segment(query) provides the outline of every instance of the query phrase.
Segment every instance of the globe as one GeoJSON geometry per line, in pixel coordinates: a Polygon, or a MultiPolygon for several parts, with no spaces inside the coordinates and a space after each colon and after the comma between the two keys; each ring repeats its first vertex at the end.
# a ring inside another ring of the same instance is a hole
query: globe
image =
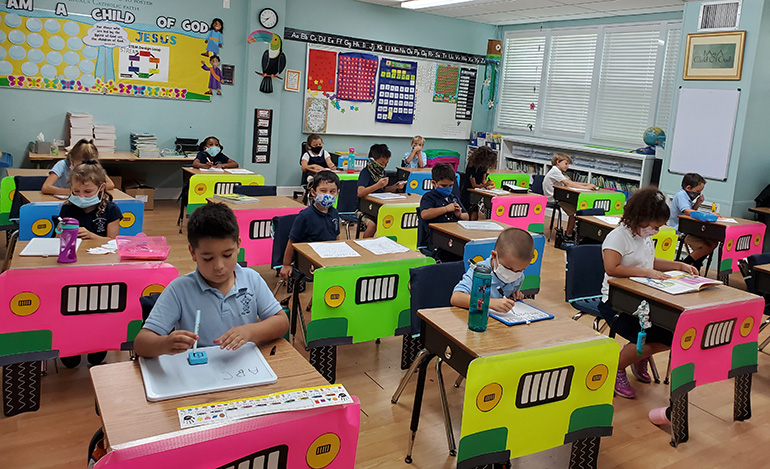
{"type": "Polygon", "coordinates": [[[665,147],[665,143],[666,137],[664,132],[661,128],[653,126],[645,130],[643,136],[643,140],[646,145],[651,146],[658,146],[665,147]]]}

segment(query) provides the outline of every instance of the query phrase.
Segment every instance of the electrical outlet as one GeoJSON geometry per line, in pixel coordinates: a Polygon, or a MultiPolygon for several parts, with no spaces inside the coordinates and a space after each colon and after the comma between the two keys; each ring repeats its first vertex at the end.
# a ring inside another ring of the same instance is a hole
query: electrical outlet
{"type": "Polygon", "coordinates": [[[223,0],[223,8],[229,9],[230,7],[230,0],[223,0]]]}

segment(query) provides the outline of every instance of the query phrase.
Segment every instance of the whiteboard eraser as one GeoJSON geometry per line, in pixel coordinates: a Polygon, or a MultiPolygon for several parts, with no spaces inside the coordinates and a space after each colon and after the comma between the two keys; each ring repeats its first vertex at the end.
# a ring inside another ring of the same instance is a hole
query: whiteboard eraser
{"type": "Polygon", "coordinates": [[[199,352],[188,352],[188,361],[190,365],[194,365],[205,364],[208,362],[208,358],[206,352],[201,351],[199,352]]]}

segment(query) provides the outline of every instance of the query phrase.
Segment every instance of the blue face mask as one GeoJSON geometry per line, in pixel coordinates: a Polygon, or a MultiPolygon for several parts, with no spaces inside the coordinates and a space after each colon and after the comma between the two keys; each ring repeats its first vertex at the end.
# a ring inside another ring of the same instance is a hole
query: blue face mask
{"type": "Polygon", "coordinates": [[[74,195],[69,196],[69,201],[74,205],[81,208],[85,208],[90,207],[96,205],[101,202],[101,196],[97,193],[98,194],[86,198],[74,195]]]}
{"type": "Polygon", "coordinates": [[[320,193],[315,196],[314,202],[325,208],[329,208],[332,207],[336,200],[335,196],[328,194],[322,194],[320,193]]]}
{"type": "Polygon", "coordinates": [[[217,156],[220,153],[221,149],[217,146],[210,146],[212,147],[208,147],[204,150],[212,157],[213,157],[217,156]]]}
{"type": "Polygon", "coordinates": [[[440,194],[443,197],[449,197],[451,194],[453,189],[452,185],[447,187],[436,187],[435,189],[439,195],[440,194]]]}

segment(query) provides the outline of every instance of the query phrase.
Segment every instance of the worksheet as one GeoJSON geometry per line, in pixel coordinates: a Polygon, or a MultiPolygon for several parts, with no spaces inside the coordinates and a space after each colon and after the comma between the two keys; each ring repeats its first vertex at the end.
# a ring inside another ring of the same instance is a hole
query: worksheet
{"type": "Polygon", "coordinates": [[[322,258],[334,258],[357,257],[361,255],[345,242],[316,242],[314,243],[309,243],[310,247],[322,258]]]}
{"type": "Polygon", "coordinates": [[[376,255],[392,254],[397,253],[406,252],[410,249],[387,237],[379,237],[377,238],[372,238],[361,240],[355,240],[355,243],[376,255]]]}

